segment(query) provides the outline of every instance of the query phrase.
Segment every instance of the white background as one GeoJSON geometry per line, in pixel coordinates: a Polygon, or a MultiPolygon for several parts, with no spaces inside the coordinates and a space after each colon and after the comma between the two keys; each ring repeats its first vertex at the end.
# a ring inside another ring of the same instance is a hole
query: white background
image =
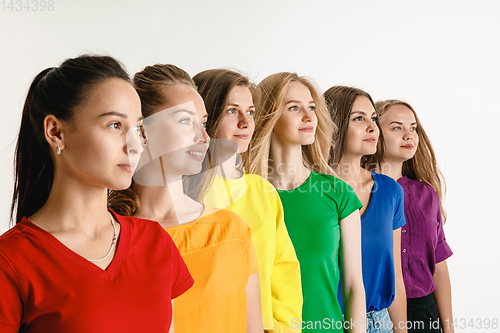
{"type": "MultiPolygon", "coordinates": [[[[157,1],[93,0],[81,1],[53,0],[54,11],[11,11],[8,7],[10,0],[0,4],[0,113],[3,121],[0,149],[0,232],[7,230],[13,183],[13,154],[25,95],[34,76],[44,68],[58,65],[66,58],[90,52],[110,54],[124,63],[131,74],[153,63],[173,63],[193,75],[205,69],[223,67],[241,70],[257,83],[269,74],[281,71],[292,71],[312,77],[323,91],[334,85],[351,85],[367,90],[375,100],[394,98],[407,100],[415,108],[433,144],[448,185],[445,205],[449,216],[444,229],[454,254],[448,261],[453,288],[454,318],[500,318],[499,263],[499,219],[497,213],[500,183],[497,169],[500,164],[499,66],[500,1],[494,1],[295,1],[157,1]]],[[[465,328],[462,332],[475,332],[484,330],[465,328]]]]}

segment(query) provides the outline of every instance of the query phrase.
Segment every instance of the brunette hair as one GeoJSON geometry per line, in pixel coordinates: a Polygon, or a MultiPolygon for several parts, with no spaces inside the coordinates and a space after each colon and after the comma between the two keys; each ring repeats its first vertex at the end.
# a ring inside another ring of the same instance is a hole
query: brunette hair
{"type": "Polygon", "coordinates": [[[330,117],[327,107],[321,94],[312,81],[304,77],[299,76],[295,73],[281,72],[267,77],[258,85],[256,90],[258,98],[256,105],[256,117],[255,132],[250,144],[249,149],[252,159],[244,159],[245,168],[251,173],[256,173],[267,179],[268,173],[270,148],[271,142],[271,135],[275,125],[283,112],[285,105],[285,96],[290,82],[299,82],[305,85],[309,90],[316,105],[315,112],[318,119],[318,123],[315,135],[315,140],[313,144],[302,146],[302,158],[305,166],[314,171],[334,175],[333,171],[328,164],[328,153],[333,143],[332,140],[333,133],[336,129],[330,117]]]}
{"type": "Polygon", "coordinates": [[[23,109],[20,129],[15,152],[14,167],[15,182],[10,214],[12,222],[15,214],[15,223],[20,222],[24,216],[29,217],[40,209],[47,202],[54,178],[54,166],[50,149],[44,135],[44,119],[49,115],[53,115],[63,122],[75,122],[76,115],[75,108],[84,103],[96,85],[109,78],[119,78],[130,82],[129,77],[121,64],[111,57],[105,56],[82,55],[76,58],[67,59],[58,67],[47,68],[39,73],[33,81],[27,94],[23,109]]]}
{"type": "Polygon", "coordinates": [[[255,87],[249,80],[247,77],[237,72],[225,69],[209,69],[201,72],[194,76],[193,80],[197,87],[200,94],[204,101],[208,115],[208,119],[206,125],[207,134],[212,138],[216,138],[219,126],[223,117],[225,108],[227,107],[229,93],[235,86],[243,86],[249,88],[252,94],[254,93],[255,87]]]}
{"type": "MultiPolygon", "coordinates": [[[[419,138],[419,142],[414,156],[410,159],[404,162],[402,166],[402,175],[414,180],[420,181],[429,185],[438,193],[441,212],[443,220],[443,225],[446,221],[447,215],[443,205],[443,200],[446,189],[446,185],[443,175],[439,169],[433,148],[429,139],[414,109],[409,103],[400,100],[393,99],[375,102],[375,104],[379,119],[383,119],[390,106],[401,105],[405,106],[412,111],[417,123],[416,131],[419,138]]],[[[377,151],[377,153],[369,158],[369,164],[371,169],[380,168],[383,161],[384,155],[384,151],[377,151]]]]}
{"type": "MultiPolygon", "coordinates": [[[[332,145],[330,153],[329,164],[332,168],[339,163],[341,158],[344,153],[348,128],[350,120],[350,117],[355,100],[360,96],[368,98],[375,110],[375,105],[370,95],[366,92],[358,88],[343,86],[334,86],[327,90],[324,94],[325,101],[330,113],[333,122],[337,125],[338,131],[334,132],[333,140],[336,144],[332,145]]],[[[377,150],[383,153],[384,146],[383,141],[383,136],[380,130],[380,135],[377,143],[378,147],[377,150]]],[[[362,167],[366,167],[368,156],[363,156],[361,160],[362,167]]],[[[380,127],[377,118],[376,123],[380,127]]]]}
{"type": "MultiPolygon", "coordinates": [[[[172,64],[157,64],[152,66],[148,66],[134,75],[133,83],[141,101],[142,114],[146,118],[162,110],[163,105],[169,102],[165,89],[172,85],[181,83],[187,85],[196,90],[196,85],[187,72],[172,64]]],[[[139,198],[137,192],[133,189],[134,182],[128,189],[117,191],[110,191],[108,198],[108,206],[121,215],[132,216],[139,210],[140,206],[139,198]]],[[[206,190],[206,182],[196,175],[183,177],[183,184],[185,193],[196,200],[200,200],[206,190]]],[[[210,169],[209,162],[204,162],[203,166],[203,170],[210,169]]]]}
{"type": "MultiPolygon", "coordinates": [[[[218,131],[224,115],[228,102],[228,96],[232,89],[237,86],[243,86],[248,88],[254,97],[255,91],[255,85],[249,81],[247,77],[237,72],[225,69],[210,69],[199,73],[193,77],[193,79],[198,88],[198,91],[203,99],[205,104],[208,115],[208,119],[206,125],[206,130],[209,137],[216,139],[218,131]]],[[[237,160],[237,167],[241,167],[242,163],[241,158],[243,154],[248,158],[248,154],[242,153],[237,160]]],[[[217,155],[216,146],[211,145],[212,155],[217,155]]]]}

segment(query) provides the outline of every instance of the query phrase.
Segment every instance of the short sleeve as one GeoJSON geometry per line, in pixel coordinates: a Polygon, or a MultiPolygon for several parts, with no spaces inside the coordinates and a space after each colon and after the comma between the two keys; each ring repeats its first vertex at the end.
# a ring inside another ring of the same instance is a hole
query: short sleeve
{"type": "Polygon", "coordinates": [[[6,258],[0,252],[0,284],[1,288],[0,307],[0,331],[8,333],[11,332],[18,332],[23,315],[23,295],[19,281],[12,267],[6,258]]]}
{"type": "Polygon", "coordinates": [[[362,204],[356,195],[354,189],[349,185],[342,180],[338,179],[335,185],[336,195],[337,193],[337,201],[338,217],[339,221],[346,218],[350,215],[355,211],[362,208],[362,204]]]}
{"type": "MultiPolygon", "coordinates": [[[[437,243],[436,247],[435,254],[436,263],[443,261],[450,257],[453,253],[446,240],[443,227],[442,221],[442,217],[440,207],[438,202],[437,217],[438,222],[437,235],[437,243]]],[[[437,198],[437,193],[436,196],[437,198]]]]}
{"type": "Polygon", "coordinates": [[[396,182],[394,204],[395,206],[393,224],[393,230],[396,230],[400,228],[406,224],[406,220],[404,212],[404,193],[402,187],[398,184],[396,182]]]}
{"type": "Polygon", "coordinates": [[[172,271],[173,277],[172,290],[171,295],[172,299],[176,298],[184,293],[193,285],[194,281],[188,269],[175,244],[168,233],[162,230],[165,238],[165,246],[167,251],[170,255],[172,260],[172,271]]]}

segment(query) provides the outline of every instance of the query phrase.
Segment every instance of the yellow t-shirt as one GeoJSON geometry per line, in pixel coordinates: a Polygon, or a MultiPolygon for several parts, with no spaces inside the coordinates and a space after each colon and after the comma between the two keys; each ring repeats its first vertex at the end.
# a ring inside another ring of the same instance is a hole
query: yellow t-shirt
{"type": "Polygon", "coordinates": [[[189,223],[164,229],[170,234],[196,283],[185,293],[174,300],[174,325],[176,333],[246,332],[246,288],[249,276],[257,272],[258,266],[254,248],[251,239],[250,229],[238,215],[228,210],[219,210],[205,205],[205,211],[199,218],[189,223]]]}
{"type": "Polygon", "coordinates": [[[205,203],[210,206],[229,209],[242,217],[252,229],[252,240],[256,249],[259,268],[259,274],[263,322],[264,329],[271,332],[300,332],[300,328],[292,329],[292,323],[301,321],[302,298],[301,279],[299,263],[285,225],[283,208],[278,194],[274,187],[266,180],[260,176],[252,174],[247,174],[238,179],[226,179],[216,176],[212,185],[204,199],[205,203]]]}

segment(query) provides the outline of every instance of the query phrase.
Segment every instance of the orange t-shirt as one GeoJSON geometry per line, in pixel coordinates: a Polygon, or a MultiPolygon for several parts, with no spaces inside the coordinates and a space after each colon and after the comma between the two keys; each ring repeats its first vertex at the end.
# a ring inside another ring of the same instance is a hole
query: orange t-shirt
{"type": "Polygon", "coordinates": [[[219,210],[206,206],[204,213],[197,219],[189,223],[164,229],[171,235],[195,282],[192,288],[174,301],[174,325],[176,333],[246,332],[246,288],[249,276],[259,271],[255,251],[251,239],[251,230],[240,216],[228,210],[219,210]]]}

